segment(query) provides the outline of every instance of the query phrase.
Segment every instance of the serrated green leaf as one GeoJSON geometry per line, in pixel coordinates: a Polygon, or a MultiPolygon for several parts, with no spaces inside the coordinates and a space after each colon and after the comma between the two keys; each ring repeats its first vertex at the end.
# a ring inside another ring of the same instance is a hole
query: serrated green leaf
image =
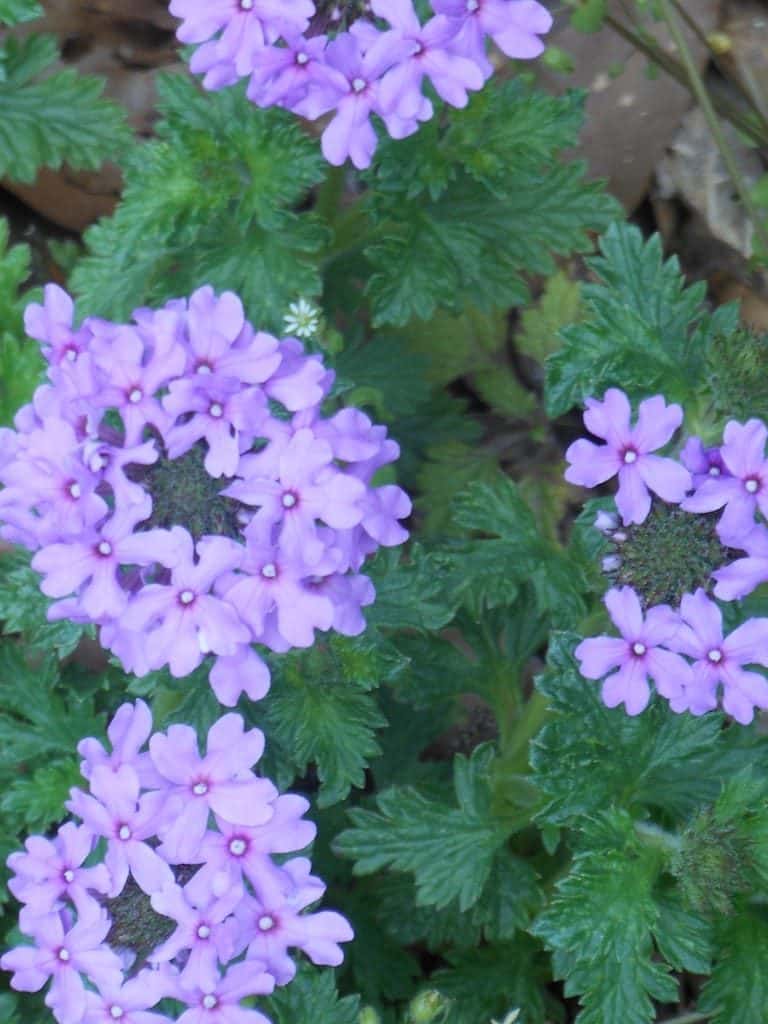
{"type": "Polygon", "coordinates": [[[240,295],[250,318],[261,328],[278,330],[290,302],[300,295],[308,298],[317,295],[321,286],[315,256],[326,236],[315,214],[294,212],[310,187],[322,179],[324,169],[316,147],[285,110],[260,110],[246,99],[244,87],[235,87],[204,95],[186,75],[164,75],[158,81],[162,118],[155,127],[159,138],[137,147],[125,160],[125,189],[116,213],[86,232],[87,253],[75,269],[71,285],[83,298],[90,312],[120,319],[141,303],[159,303],[208,282],[217,290],[232,289],[240,295]]]}
{"type": "Polygon", "coordinates": [[[340,998],[336,989],[334,972],[327,969],[319,971],[305,966],[289,984],[275,989],[274,994],[262,1001],[265,1011],[275,1024],[347,1024],[357,1024],[359,1011],[359,997],[355,995],[340,998]]]}
{"type": "Polygon", "coordinates": [[[57,58],[57,47],[53,37],[35,35],[20,39],[8,36],[0,49],[5,78],[0,84],[0,175],[24,182],[32,181],[40,166],[58,168],[65,160],[73,167],[96,168],[107,158],[114,158],[126,145],[130,136],[122,109],[112,102],[102,98],[103,82],[94,77],[78,75],[72,68],[51,72],[49,68],[57,58]]]}
{"type": "Polygon", "coordinates": [[[701,1012],[711,1015],[712,1024],[765,1024],[768,1005],[768,921],[763,908],[749,908],[734,917],[721,919],[716,927],[715,945],[718,955],[711,977],[703,986],[698,1008],[701,1012]]]}
{"type": "Polygon", "coordinates": [[[737,770],[752,759],[764,763],[765,753],[744,730],[723,732],[721,716],[715,714],[699,717],[673,714],[664,702],[654,702],[641,716],[629,717],[620,709],[609,709],[600,702],[600,684],[582,678],[572,653],[578,638],[568,634],[555,634],[550,643],[547,672],[536,681],[539,689],[549,700],[555,715],[532,742],[531,757],[535,781],[549,800],[539,819],[551,825],[572,824],[613,804],[629,808],[654,808],[682,816],[715,799],[719,791],[723,772],[737,770]]]}
{"type": "Polygon", "coordinates": [[[583,1008],[577,1018],[578,1024],[603,1024],[607,1021],[620,1021],[624,1024],[647,1024],[656,1017],[652,1000],[673,1001],[677,996],[677,985],[664,966],[653,959],[653,932],[659,913],[652,894],[660,868],[657,852],[642,846],[634,832],[630,817],[622,815],[607,816],[587,825],[569,874],[557,884],[556,894],[531,929],[555,954],[555,975],[566,979],[566,995],[578,995],[583,1008]]]}
{"type": "Polygon", "coordinates": [[[520,329],[515,337],[515,343],[518,349],[535,359],[542,361],[558,349],[562,343],[557,333],[560,329],[578,319],[581,306],[581,287],[578,281],[571,280],[564,272],[558,270],[545,284],[543,293],[536,303],[526,308],[521,315],[520,329]]]}
{"type": "Polygon", "coordinates": [[[355,860],[355,874],[368,874],[384,867],[414,873],[419,904],[443,907],[456,898],[462,911],[476,903],[489,877],[495,854],[509,833],[504,823],[491,814],[487,779],[492,753],[488,747],[478,747],[468,760],[459,754],[454,761],[454,784],[459,808],[454,808],[426,797],[411,787],[394,787],[376,798],[377,812],[356,808],[349,811],[353,826],[338,837],[333,845],[337,852],[355,860]]]}
{"type": "Polygon", "coordinates": [[[441,969],[431,976],[429,983],[450,1000],[444,1024],[489,1024],[493,1018],[502,1024],[510,1010],[521,1009],[520,1024],[542,1024],[546,1017],[546,1003],[543,985],[546,977],[545,967],[536,947],[527,937],[521,936],[513,943],[499,944],[448,956],[450,967],[441,969]]]}
{"type": "Polygon", "coordinates": [[[82,784],[78,760],[72,757],[42,764],[30,775],[16,780],[8,786],[0,799],[0,811],[19,829],[23,827],[35,832],[44,832],[51,826],[63,820],[66,816],[64,805],[71,787],[82,784]]]}
{"type": "Polygon", "coordinates": [[[655,942],[662,956],[675,970],[701,974],[709,974],[713,950],[713,934],[712,923],[704,917],[688,909],[671,893],[657,900],[658,910],[658,917],[653,930],[655,942]]]}
{"type": "Polygon", "coordinates": [[[601,255],[587,262],[601,283],[584,285],[581,292],[586,314],[580,323],[562,330],[563,347],[547,361],[545,398],[549,416],[558,416],[593,395],[601,395],[609,385],[621,387],[633,397],[644,397],[655,391],[662,391],[669,401],[698,401],[700,387],[706,387],[706,353],[714,337],[733,332],[739,324],[736,305],[723,306],[710,315],[704,304],[704,285],[700,283],[687,288],[676,257],[664,262],[659,235],[645,242],[637,226],[615,223],[600,240],[601,255]]]}

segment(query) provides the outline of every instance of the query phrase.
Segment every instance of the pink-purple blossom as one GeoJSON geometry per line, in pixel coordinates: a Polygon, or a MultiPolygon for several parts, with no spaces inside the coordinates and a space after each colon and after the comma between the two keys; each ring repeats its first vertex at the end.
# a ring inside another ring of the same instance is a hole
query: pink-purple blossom
{"type": "Polygon", "coordinates": [[[696,715],[715,709],[721,701],[723,709],[741,724],[749,724],[754,716],[754,709],[768,709],[768,681],[764,675],[746,670],[745,665],[758,664],[768,668],[768,618],[751,618],[727,635],[723,631],[722,614],[717,604],[700,589],[683,597],[680,610],[682,624],[670,642],[673,649],[691,659],[692,679],[684,685],[683,692],[669,701],[673,711],[687,710],[696,715]]]}
{"type": "Polygon", "coordinates": [[[631,407],[626,394],[619,389],[609,388],[601,401],[591,398],[587,399],[584,423],[594,436],[604,439],[606,443],[601,446],[583,438],[571,443],[566,453],[569,465],[564,476],[569,482],[587,487],[594,487],[618,475],[619,485],[615,500],[624,524],[643,523],[650,509],[652,492],[668,502],[680,503],[691,486],[691,476],[687,469],[672,459],[651,454],[666,445],[682,422],[683,412],[679,405],[666,403],[662,396],[657,395],[640,402],[636,424],[631,426],[631,407]]]}
{"type": "Polygon", "coordinates": [[[630,586],[610,589],[604,599],[612,621],[622,635],[615,637],[604,635],[583,640],[574,651],[582,674],[589,679],[604,679],[601,692],[604,703],[611,708],[623,703],[628,715],[638,715],[648,704],[651,692],[648,680],[652,679],[658,693],[669,699],[678,699],[692,680],[691,669],[683,658],[668,648],[679,627],[679,619],[670,607],[661,605],[651,608],[644,616],[638,596],[630,586]]]}
{"type": "MultiPolygon", "coordinates": [[[[325,20],[311,0],[248,0],[247,4],[229,0],[171,0],[170,12],[182,20],[176,34],[182,42],[200,44],[190,59],[191,71],[202,74],[205,89],[218,90],[248,77],[248,99],[262,107],[278,105],[309,119],[332,115],[322,134],[322,150],[329,163],[341,164],[348,158],[358,169],[369,166],[378,141],[372,117],[379,118],[392,138],[404,138],[433,116],[433,104],[423,92],[423,80],[428,78],[443,101],[454,107],[466,106],[469,91],[479,90],[494,70],[486,51],[489,38],[508,58],[535,59],[544,49],[541,37],[549,31],[553,20],[546,8],[535,0],[432,0],[433,15],[422,24],[411,0],[372,0],[369,19],[358,18],[340,29],[325,20]]],[[[56,309],[57,322],[67,323],[68,308],[56,309]]]]}
{"type": "Polygon", "coordinates": [[[302,797],[279,792],[256,768],[265,743],[258,729],[246,729],[239,714],[226,714],[209,729],[206,754],[200,754],[197,735],[186,725],[152,735],[147,706],[123,704],[110,723],[111,753],[94,737],[82,741],[89,790],[73,789],[68,807],[78,820],[65,821],[54,838],[29,837],[25,851],[10,856],[10,890],[23,904],[18,925],[27,941],[2,955],[0,967],[12,973],[11,988],[34,993],[48,985],[45,1000],[59,1024],[170,1024],[171,1018],[157,1006],[168,997],[182,1004],[175,1020],[192,1024],[270,1024],[268,1018],[242,1001],[289,982],[295,973],[292,951],[299,950],[317,965],[340,965],[343,955],[340,945],[354,937],[349,923],[336,911],[312,909],[326,889],[305,856],[284,858],[302,851],[314,838],[315,826],[304,817],[309,805],[302,797]],[[141,923],[147,934],[161,936],[139,954],[119,925],[125,919],[141,923]]]}
{"type": "Polygon", "coordinates": [[[48,615],[98,624],[101,642],[138,676],[168,666],[173,675],[183,678],[209,659],[212,685],[221,702],[234,707],[241,693],[258,700],[268,689],[269,673],[253,644],[281,651],[313,643],[317,629],[353,635],[365,628],[361,609],[373,600],[372,584],[358,570],[379,545],[398,546],[408,535],[400,522],[412,511],[408,497],[396,484],[374,485],[373,472],[398,458],[399,446],[357,409],[339,409],[328,416],[321,410],[335,379],[318,355],[307,355],[297,338],[278,339],[249,325],[238,296],[206,286],[157,310],[136,309],[132,325],[88,319],[75,331],[71,299],[53,284],[45,289],[45,305],[30,305],[27,318],[50,360],[49,378],[17,416],[0,469],[0,536],[32,549],[43,592],[56,600],[48,615]]]}

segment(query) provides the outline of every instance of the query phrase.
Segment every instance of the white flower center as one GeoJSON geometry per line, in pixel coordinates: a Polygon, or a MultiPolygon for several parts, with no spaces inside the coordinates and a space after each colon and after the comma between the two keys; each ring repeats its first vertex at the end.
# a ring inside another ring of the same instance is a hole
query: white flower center
{"type": "Polygon", "coordinates": [[[357,77],[351,82],[353,91],[359,93],[363,91],[367,86],[367,82],[363,78],[357,77]]]}
{"type": "Polygon", "coordinates": [[[246,11],[250,11],[253,7],[254,0],[240,0],[240,5],[241,9],[246,11]]]}
{"type": "Polygon", "coordinates": [[[77,353],[75,349],[69,348],[66,352],[65,358],[70,362],[74,362],[77,357],[77,353]]]}
{"type": "Polygon", "coordinates": [[[131,829],[126,825],[122,825],[118,831],[118,835],[121,840],[126,841],[131,838],[131,829]]]}
{"type": "Polygon", "coordinates": [[[104,540],[99,543],[98,548],[99,553],[104,556],[109,556],[112,552],[112,545],[108,541],[104,540]]]}
{"type": "Polygon", "coordinates": [[[471,13],[476,12],[479,8],[480,5],[479,0],[467,0],[466,6],[466,10],[471,13]]]}
{"type": "Polygon", "coordinates": [[[70,869],[66,869],[63,873],[63,878],[66,883],[71,883],[74,879],[75,876],[73,871],[70,869]]]}
{"type": "Polygon", "coordinates": [[[72,498],[79,499],[82,493],[81,487],[78,482],[74,482],[69,485],[68,491],[72,498]]]}
{"type": "Polygon", "coordinates": [[[309,60],[309,56],[303,52],[299,52],[296,56],[296,62],[300,65],[305,65],[309,60]]]}
{"type": "Polygon", "coordinates": [[[206,363],[202,363],[197,366],[196,373],[200,375],[209,375],[213,372],[211,366],[206,363]]]}
{"type": "Polygon", "coordinates": [[[134,388],[130,393],[128,397],[130,402],[133,404],[137,404],[142,400],[143,396],[143,392],[138,388],[134,388]]]}
{"type": "Polygon", "coordinates": [[[647,649],[645,645],[641,642],[635,642],[632,646],[632,650],[635,655],[639,657],[645,654],[647,649]]]}
{"type": "Polygon", "coordinates": [[[268,579],[274,579],[277,575],[277,568],[274,563],[268,563],[262,567],[261,574],[262,576],[268,579]]]}
{"type": "Polygon", "coordinates": [[[638,455],[636,451],[632,449],[628,449],[624,454],[623,459],[624,463],[629,465],[634,463],[637,461],[638,455]]]}
{"type": "Polygon", "coordinates": [[[274,926],[275,922],[272,916],[268,914],[264,914],[258,919],[257,924],[259,930],[265,932],[271,930],[274,926]]]}
{"type": "Polygon", "coordinates": [[[68,950],[62,947],[58,952],[57,956],[60,961],[65,963],[70,960],[70,954],[68,950]]]}
{"type": "Polygon", "coordinates": [[[179,596],[179,599],[182,604],[186,606],[190,605],[195,599],[195,595],[192,591],[187,589],[182,591],[179,596]]]}
{"type": "Polygon", "coordinates": [[[719,466],[713,465],[708,469],[708,475],[712,477],[719,477],[721,474],[721,470],[719,466]]]}
{"type": "Polygon", "coordinates": [[[109,1009],[110,1016],[114,1019],[117,1020],[123,1017],[124,1013],[123,1009],[117,1005],[112,1005],[109,1009]]]}
{"type": "Polygon", "coordinates": [[[723,655],[721,650],[717,649],[712,649],[707,653],[707,657],[709,661],[716,664],[721,662],[723,655]]]}
{"type": "Polygon", "coordinates": [[[208,787],[207,783],[201,781],[194,785],[192,791],[194,795],[199,796],[205,795],[208,791],[208,787]]]}
{"type": "Polygon", "coordinates": [[[757,492],[760,485],[757,479],[750,478],[745,481],[744,486],[748,493],[753,494],[757,492]]]}
{"type": "MultiPolygon", "coordinates": [[[[215,996],[211,994],[208,994],[203,997],[202,1003],[203,1007],[208,1010],[216,1008],[218,1002],[215,996]]],[[[251,3],[251,0],[247,0],[247,2],[251,3]]],[[[246,3],[246,0],[242,1],[246,3]]]]}
{"type": "Polygon", "coordinates": [[[196,933],[199,938],[204,940],[209,938],[211,931],[210,927],[202,923],[198,928],[196,933]]]}
{"type": "Polygon", "coordinates": [[[295,506],[297,502],[296,498],[293,494],[289,493],[285,493],[282,497],[282,504],[284,508],[289,509],[295,506]]]}
{"type": "Polygon", "coordinates": [[[92,459],[90,463],[90,467],[93,472],[97,472],[103,469],[107,466],[107,460],[104,456],[100,455],[95,455],[92,459]]]}
{"type": "Polygon", "coordinates": [[[220,403],[215,402],[210,405],[209,411],[210,415],[215,418],[220,418],[223,414],[223,408],[220,403]]]}
{"type": "Polygon", "coordinates": [[[246,842],[241,837],[230,840],[229,847],[229,852],[235,856],[241,856],[245,853],[247,846],[246,842]]]}

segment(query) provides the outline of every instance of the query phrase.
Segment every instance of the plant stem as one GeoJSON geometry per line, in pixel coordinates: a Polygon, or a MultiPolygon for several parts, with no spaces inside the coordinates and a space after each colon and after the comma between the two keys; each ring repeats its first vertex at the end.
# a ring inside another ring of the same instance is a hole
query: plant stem
{"type": "Polygon", "coordinates": [[[676,833],[669,832],[652,823],[637,821],[635,825],[635,831],[647,846],[655,848],[668,855],[673,855],[679,852],[681,845],[680,837],[676,833]]]}
{"type": "Polygon", "coordinates": [[[710,1013],[694,1012],[682,1015],[659,1022],[659,1024],[696,1024],[710,1019],[711,1015],[710,1013]]]}
{"type": "MultiPolygon", "coordinates": [[[[662,50],[655,39],[647,33],[630,28],[611,15],[606,15],[606,22],[615,32],[691,92],[690,82],[684,70],[677,61],[662,50]]],[[[764,146],[768,140],[768,136],[760,132],[752,119],[746,116],[734,106],[720,97],[714,101],[715,108],[723,116],[758,145],[764,146]]]]}
{"type": "Polygon", "coordinates": [[[659,0],[662,13],[667,23],[671,35],[676,45],[692,91],[701,108],[710,131],[745,211],[752,222],[754,231],[764,252],[768,252],[768,236],[761,214],[754,204],[749,190],[734,157],[733,152],[725,137],[723,130],[706,88],[696,66],[676,16],[670,5],[670,0],[659,0]]]}

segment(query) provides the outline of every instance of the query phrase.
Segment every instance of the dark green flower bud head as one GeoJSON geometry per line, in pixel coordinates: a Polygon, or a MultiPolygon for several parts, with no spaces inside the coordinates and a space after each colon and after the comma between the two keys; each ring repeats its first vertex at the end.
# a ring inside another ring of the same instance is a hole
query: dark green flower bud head
{"type": "Polygon", "coordinates": [[[619,528],[610,535],[614,545],[614,554],[604,559],[603,565],[615,585],[629,585],[637,592],[644,608],[665,603],[677,608],[683,595],[701,588],[710,594],[714,584],[712,572],[738,557],[738,553],[724,546],[717,536],[716,529],[719,513],[699,514],[687,512],[675,506],[654,500],[650,514],[642,524],[619,528]]]}

